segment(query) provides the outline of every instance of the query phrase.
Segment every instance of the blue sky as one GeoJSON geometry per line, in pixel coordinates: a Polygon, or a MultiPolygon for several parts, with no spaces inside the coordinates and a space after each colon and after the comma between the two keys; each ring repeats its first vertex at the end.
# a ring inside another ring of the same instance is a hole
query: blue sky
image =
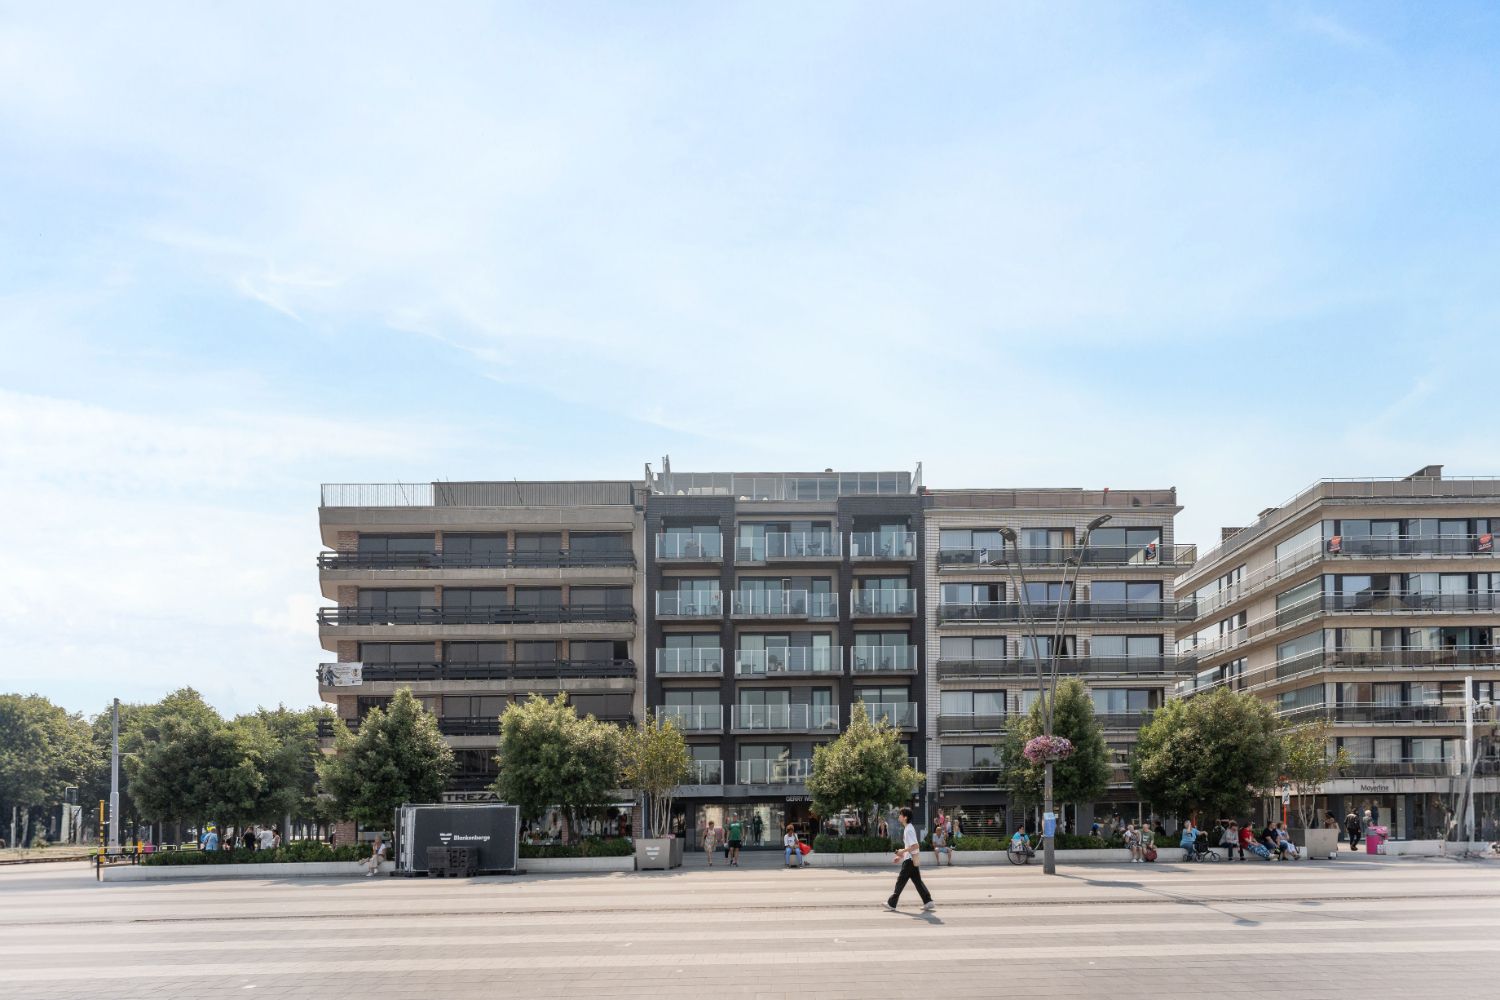
{"type": "Polygon", "coordinates": [[[1403,475],[1431,461],[1458,475],[1499,473],[1493,374],[1500,307],[1500,10],[1492,4],[545,4],[265,4],[248,7],[7,4],[0,8],[0,621],[0,690],[36,690],[83,711],[193,683],[224,711],[314,700],[317,483],[465,478],[632,477],[667,452],[677,468],[908,468],[921,459],[929,485],[1179,487],[1182,539],[1208,541],[1320,476],[1403,475]]]}

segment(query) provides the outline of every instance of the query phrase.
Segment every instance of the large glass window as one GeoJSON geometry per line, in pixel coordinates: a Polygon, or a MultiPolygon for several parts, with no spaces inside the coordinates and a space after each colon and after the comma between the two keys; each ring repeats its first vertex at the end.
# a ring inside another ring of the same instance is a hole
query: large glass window
{"type": "Polygon", "coordinates": [[[972,716],[997,717],[1005,715],[1006,696],[1004,691],[945,691],[940,694],[940,714],[950,716],[972,716]]]}
{"type": "Polygon", "coordinates": [[[443,560],[445,564],[457,566],[505,566],[508,556],[508,540],[505,534],[484,534],[453,533],[443,535],[443,560]]]}
{"type": "Polygon", "coordinates": [[[1162,599],[1162,585],[1160,581],[1095,581],[1090,586],[1090,599],[1095,602],[1114,603],[1160,603],[1162,599]]]}
{"type": "Polygon", "coordinates": [[[588,554],[619,555],[631,553],[631,539],[629,533],[615,532],[580,532],[574,531],[569,534],[569,550],[573,555],[588,554]]]}
{"type": "Polygon", "coordinates": [[[942,660],[960,662],[979,660],[1001,660],[1005,658],[1006,650],[1006,640],[1002,637],[979,637],[943,636],[940,640],[940,656],[942,660]]]}
{"type": "Polygon", "coordinates": [[[1163,648],[1163,637],[1159,635],[1096,635],[1090,641],[1091,656],[1096,657],[1143,659],[1161,658],[1163,648]]]}
{"type": "Polygon", "coordinates": [[[1284,571],[1291,565],[1298,565],[1318,556],[1321,550],[1323,528],[1321,522],[1309,526],[1277,545],[1275,555],[1277,570],[1284,571]]]}
{"type": "Polygon", "coordinates": [[[1298,621],[1317,613],[1319,609],[1319,600],[1322,590],[1322,583],[1319,578],[1276,595],[1276,620],[1278,627],[1298,621]]]}
{"type": "Polygon", "coordinates": [[[1095,688],[1090,691],[1096,714],[1120,715],[1144,713],[1157,705],[1160,692],[1155,689],[1113,688],[1095,688]]]}
{"type": "Polygon", "coordinates": [[[415,555],[430,554],[435,551],[435,535],[429,534],[361,534],[358,539],[357,550],[361,555],[415,555]]]}
{"type": "Polygon", "coordinates": [[[366,664],[409,664],[430,663],[436,660],[435,643],[406,643],[362,642],[359,646],[359,660],[366,664]]]}
{"type": "Polygon", "coordinates": [[[485,642],[451,641],[445,643],[445,658],[447,662],[455,664],[486,663],[507,663],[510,657],[509,643],[498,641],[485,642]]]}

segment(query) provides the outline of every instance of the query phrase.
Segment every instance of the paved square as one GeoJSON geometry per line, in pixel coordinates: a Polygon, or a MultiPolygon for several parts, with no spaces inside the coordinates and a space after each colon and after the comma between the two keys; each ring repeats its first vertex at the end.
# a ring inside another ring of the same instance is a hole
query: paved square
{"type": "Polygon", "coordinates": [[[1036,868],[923,868],[940,909],[922,915],[911,891],[896,915],[879,909],[896,872],[810,869],[704,867],[700,857],[676,873],[435,880],[372,879],[100,884],[79,864],[0,869],[0,996],[42,1000],[67,997],[450,998],[625,996],[873,997],[1197,997],[1232,993],[1276,997],[1491,995],[1500,942],[1500,863],[1363,858],[1320,863],[1195,866],[1076,866],[1049,880],[1036,868]]]}

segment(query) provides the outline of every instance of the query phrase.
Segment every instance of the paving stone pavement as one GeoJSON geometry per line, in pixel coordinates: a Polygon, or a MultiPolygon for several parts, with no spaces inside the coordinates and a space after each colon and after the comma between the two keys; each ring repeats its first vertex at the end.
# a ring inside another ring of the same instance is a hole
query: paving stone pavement
{"type": "Polygon", "coordinates": [[[347,998],[642,997],[882,997],[934,992],[953,997],[1179,997],[1224,994],[1321,998],[1347,993],[1496,995],[1493,980],[1500,947],[1500,862],[1348,858],[1327,863],[1074,866],[1049,879],[1036,867],[923,867],[939,909],[924,915],[910,888],[898,914],[879,908],[894,881],[893,869],[785,871],[760,855],[738,869],[694,860],[677,872],[453,880],[359,879],[99,884],[81,864],[0,868],[0,998],[347,998]]]}

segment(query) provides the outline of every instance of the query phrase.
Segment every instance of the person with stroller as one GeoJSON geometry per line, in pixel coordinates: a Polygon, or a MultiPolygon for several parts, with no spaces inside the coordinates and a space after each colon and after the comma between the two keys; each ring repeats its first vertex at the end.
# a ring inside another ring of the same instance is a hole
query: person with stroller
{"type": "Polygon", "coordinates": [[[1199,831],[1195,826],[1192,819],[1184,820],[1184,824],[1180,838],[1179,845],[1183,851],[1185,861],[1195,861],[1200,852],[1199,843],[1199,831]]]}

